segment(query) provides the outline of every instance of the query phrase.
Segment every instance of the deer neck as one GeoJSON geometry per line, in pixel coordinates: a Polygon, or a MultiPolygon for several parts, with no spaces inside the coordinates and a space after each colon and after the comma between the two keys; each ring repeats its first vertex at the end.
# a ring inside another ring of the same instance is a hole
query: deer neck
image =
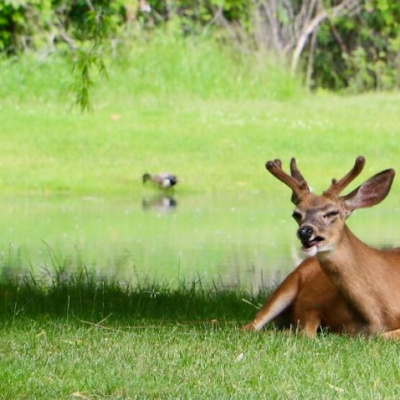
{"type": "Polygon", "coordinates": [[[341,240],[333,251],[318,253],[317,257],[320,263],[321,267],[351,305],[369,325],[379,329],[380,322],[382,317],[378,299],[374,295],[375,290],[374,283],[374,270],[377,264],[382,264],[382,258],[377,250],[370,247],[357,238],[345,224],[343,234],[341,240]]]}
{"type": "Polygon", "coordinates": [[[370,252],[374,250],[369,246],[364,243],[354,235],[345,224],[341,235],[341,239],[333,250],[318,253],[317,257],[321,263],[328,265],[329,264],[332,269],[338,268],[342,270],[343,263],[352,265],[351,269],[358,269],[359,262],[354,261],[370,256],[370,252]]]}

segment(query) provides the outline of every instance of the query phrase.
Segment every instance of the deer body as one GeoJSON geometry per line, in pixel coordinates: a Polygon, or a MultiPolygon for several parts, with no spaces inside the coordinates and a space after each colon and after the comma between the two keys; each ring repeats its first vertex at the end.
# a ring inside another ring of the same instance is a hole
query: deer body
{"type": "MultiPolygon", "coordinates": [[[[351,171],[338,181],[334,179],[330,187],[319,196],[312,193],[297,167],[294,158],[291,163],[291,176],[282,171],[280,160],[270,161],[266,165],[269,172],[292,189],[292,201],[296,207],[292,215],[299,225],[297,235],[301,242],[303,252],[308,256],[317,259],[319,265],[336,289],[345,306],[341,313],[342,324],[349,326],[354,333],[379,334],[388,338],[400,338],[400,249],[388,250],[377,250],[365,244],[350,231],[345,222],[354,210],[373,206],[381,202],[389,192],[394,178],[394,170],[389,169],[375,175],[344,197],[339,195],[362,171],[365,161],[364,157],[358,157],[351,171]]],[[[332,306],[331,313],[336,313],[339,309],[332,306]]],[[[327,301],[326,306],[331,306],[327,301]]]]}
{"type": "Polygon", "coordinates": [[[360,329],[359,319],[349,305],[345,299],[321,268],[316,258],[310,258],[303,261],[295,272],[299,272],[300,277],[298,294],[293,304],[291,317],[293,322],[291,323],[296,323],[306,336],[314,337],[319,327],[335,333],[346,333],[352,335],[360,329]]]}
{"type": "Polygon", "coordinates": [[[352,309],[336,287],[321,268],[317,257],[313,257],[304,260],[294,271],[290,273],[271,295],[256,316],[253,321],[244,326],[244,330],[259,330],[266,324],[273,321],[297,328],[305,335],[309,337],[314,337],[320,327],[331,332],[354,335],[362,329],[363,323],[356,312],[352,309]]]}
{"type": "Polygon", "coordinates": [[[365,325],[362,330],[366,333],[372,334],[400,328],[400,249],[384,250],[377,250],[366,245],[355,236],[345,224],[340,243],[334,251],[326,254],[322,253],[317,255],[320,265],[345,298],[365,320],[365,325]]]}

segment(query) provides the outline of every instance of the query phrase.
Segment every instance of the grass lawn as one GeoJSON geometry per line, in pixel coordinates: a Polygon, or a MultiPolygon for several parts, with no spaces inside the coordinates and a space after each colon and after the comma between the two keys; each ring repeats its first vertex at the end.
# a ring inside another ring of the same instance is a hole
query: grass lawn
{"type": "Polygon", "coordinates": [[[2,342],[0,346],[1,358],[0,392],[3,399],[27,398],[48,399],[98,398],[127,399],[204,399],[208,398],[231,399],[257,399],[261,398],[282,399],[357,399],[394,399],[399,397],[399,352],[397,343],[371,339],[349,339],[345,337],[322,337],[312,340],[272,332],[252,334],[245,334],[239,331],[236,326],[223,326],[207,324],[187,325],[174,324],[161,326],[145,324],[137,326],[121,322],[115,326],[92,325],[85,323],[52,320],[47,322],[29,321],[1,326],[2,342]]]}
{"type": "MultiPolygon", "coordinates": [[[[240,193],[244,195],[262,191],[288,193],[266,173],[264,166],[267,160],[278,157],[287,165],[291,156],[297,157],[301,169],[316,190],[324,190],[331,178],[346,173],[357,155],[363,154],[367,160],[365,176],[398,164],[398,150],[400,93],[387,93],[344,96],[323,93],[308,95],[294,89],[277,92],[270,80],[278,80],[280,87],[291,86],[267,70],[250,76],[244,75],[243,68],[232,72],[232,80],[218,84],[212,66],[199,64],[199,68],[210,67],[211,73],[202,73],[203,83],[197,75],[192,88],[186,75],[191,66],[175,61],[175,76],[168,70],[161,72],[148,60],[147,69],[138,77],[142,64],[135,65],[135,56],[129,65],[110,65],[110,81],[100,83],[93,92],[94,113],[83,114],[71,107],[71,98],[64,93],[71,72],[64,64],[29,62],[3,65],[3,73],[0,79],[0,118],[1,122],[0,193],[20,194],[123,195],[142,192],[141,176],[145,172],[172,171],[180,177],[179,194],[240,193]],[[235,76],[244,82],[230,83],[235,76]],[[219,89],[226,86],[228,93],[219,93],[219,89]]],[[[399,193],[399,185],[395,182],[393,191],[399,193]]]]}
{"type": "Polygon", "coordinates": [[[93,280],[79,279],[60,280],[61,275],[49,285],[43,286],[28,279],[23,286],[10,284],[1,286],[0,351],[0,391],[2,399],[28,398],[43,399],[51,398],[64,399],[84,398],[89,399],[205,399],[209,398],[228,399],[313,399],[317,397],[323,399],[394,399],[400,396],[398,359],[400,355],[397,342],[375,338],[352,338],[323,334],[313,340],[269,328],[259,333],[242,332],[239,327],[254,314],[255,310],[249,303],[257,305],[264,301],[266,293],[253,296],[245,293],[193,285],[172,289],[165,286],[153,286],[127,289],[111,282],[101,284],[93,280]]]}
{"type": "MultiPolygon", "coordinates": [[[[397,112],[400,106],[400,94],[380,94],[356,97],[318,96],[283,102],[269,101],[192,101],[180,98],[166,103],[159,99],[131,99],[130,104],[109,100],[94,114],[82,115],[77,112],[66,113],[62,104],[53,107],[27,103],[18,106],[11,104],[0,105],[1,132],[0,189],[2,193],[58,194],[128,194],[142,191],[141,176],[146,171],[155,172],[166,170],[174,171],[180,178],[179,193],[247,193],[277,191],[282,189],[266,173],[264,165],[267,160],[280,156],[287,167],[290,157],[296,156],[300,167],[318,191],[324,189],[332,177],[347,172],[357,155],[363,154],[367,158],[366,173],[372,174],[387,167],[397,167],[398,161],[397,141],[400,133],[397,112]]],[[[398,193],[398,186],[395,181],[394,190],[398,193]]]]}

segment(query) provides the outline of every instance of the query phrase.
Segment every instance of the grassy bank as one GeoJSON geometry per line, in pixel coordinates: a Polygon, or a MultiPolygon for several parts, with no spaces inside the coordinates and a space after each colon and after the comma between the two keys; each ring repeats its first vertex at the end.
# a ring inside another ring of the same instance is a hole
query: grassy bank
{"type": "Polygon", "coordinates": [[[172,289],[165,285],[152,284],[133,289],[114,282],[97,279],[86,271],[67,277],[59,273],[48,279],[46,285],[28,278],[22,283],[4,282],[1,287],[0,349],[1,357],[0,393],[3,399],[27,398],[88,399],[102,398],[123,399],[197,399],[214,398],[229,399],[258,398],[313,399],[318,392],[318,398],[356,399],[396,398],[400,393],[396,385],[398,378],[398,347],[396,343],[376,339],[352,338],[321,334],[315,341],[269,329],[259,333],[245,333],[240,331],[240,325],[251,317],[255,310],[247,301],[258,303],[265,295],[253,296],[242,292],[221,290],[216,287],[204,287],[198,282],[172,289]]]}
{"type": "Polygon", "coordinates": [[[171,42],[170,38],[160,38],[146,45],[136,44],[109,63],[109,81],[98,83],[93,92],[94,113],[82,115],[78,110],[70,108],[72,99],[65,91],[71,78],[69,64],[57,57],[42,60],[32,57],[2,62],[0,111],[1,131],[0,190],[2,194],[128,194],[142,191],[140,176],[146,171],[172,170],[180,177],[179,192],[183,194],[198,193],[246,193],[277,190],[276,182],[267,178],[263,163],[270,158],[279,157],[286,161],[294,154],[314,188],[322,189],[331,178],[346,171],[359,153],[367,157],[367,171],[374,172],[397,164],[398,113],[400,98],[398,94],[370,94],[354,97],[348,97],[326,94],[306,95],[288,75],[283,67],[266,58],[261,60],[227,54],[210,42],[171,42]]]}
{"type": "Polygon", "coordinates": [[[3,270],[3,276],[0,283],[0,321],[35,319],[44,320],[54,318],[69,321],[85,319],[94,321],[106,319],[108,324],[115,322],[155,324],[159,325],[180,323],[189,324],[209,323],[213,321],[236,323],[245,322],[259,304],[263,303],[266,296],[266,290],[255,294],[240,288],[225,288],[221,282],[203,283],[200,278],[189,281],[175,279],[171,276],[170,282],[159,283],[139,276],[135,284],[102,275],[97,275],[93,270],[83,267],[74,269],[42,270],[42,274],[20,274],[16,276],[11,269],[3,270]]]}

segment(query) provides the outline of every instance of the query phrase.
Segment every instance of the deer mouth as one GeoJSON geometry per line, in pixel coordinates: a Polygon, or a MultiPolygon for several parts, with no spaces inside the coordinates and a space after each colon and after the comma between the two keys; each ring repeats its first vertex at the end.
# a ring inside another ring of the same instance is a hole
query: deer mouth
{"type": "Polygon", "coordinates": [[[324,241],[324,238],[320,236],[317,236],[313,238],[313,239],[301,241],[302,245],[302,251],[307,254],[310,255],[315,255],[318,251],[318,247],[321,242],[324,241]]]}

